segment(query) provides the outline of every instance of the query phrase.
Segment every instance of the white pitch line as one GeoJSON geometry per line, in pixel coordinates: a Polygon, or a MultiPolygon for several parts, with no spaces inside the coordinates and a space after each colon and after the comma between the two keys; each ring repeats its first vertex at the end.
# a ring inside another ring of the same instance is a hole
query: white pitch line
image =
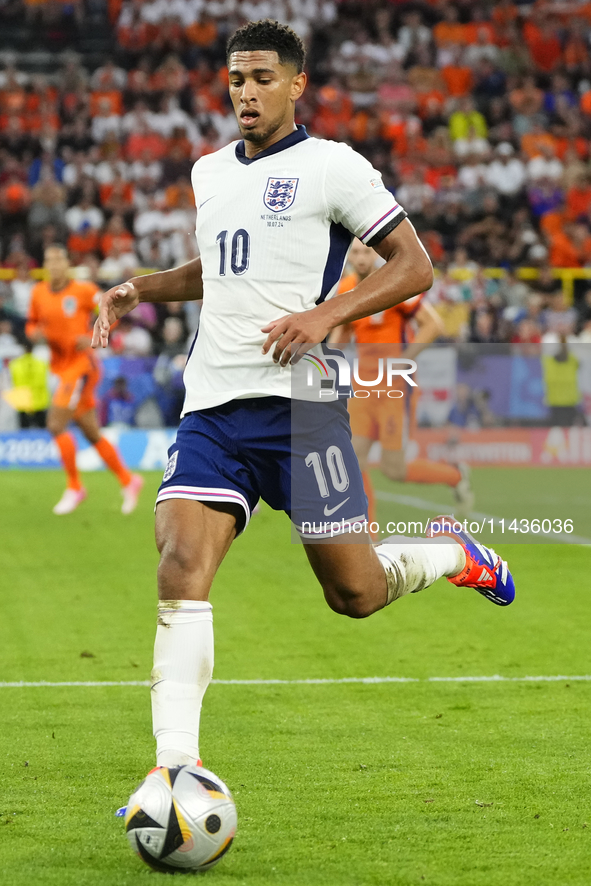
{"type": "MultiPolygon", "coordinates": [[[[476,676],[436,677],[421,678],[403,677],[317,678],[289,680],[274,679],[230,680],[212,680],[212,684],[228,686],[321,685],[366,684],[445,683],[505,683],[578,681],[591,682],[591,675],[528,675],[520,677],[509,677],[498,675],[480,675],[476,676]]],[[[16,681],[14,682],[0,682],[0,689],[11,688],[91,687],[150,687],[150,681],[67,681],[61,682],[39,681],[34,682],[16,681]]]]}
{"type": "MultiPolygon", "coordinates": [[[[442,515],[446,514],[453,510],[453,505],[434,502],[413,496],[395,494],[377,490],[373,493],[377,499],[391,502],[442,515]]],[[[573,534],[567,533],[511,533],[508,529],[506,533],[501,533],[499,540],[509,543],[518,543],[518,539],[523,540],[522,543],[527,543],[526,539],[532,536],[536,538],[545,537],[556,543],[576,544],[586,546],[591,546],[591,539],[573,534]]],[[[493,520],[493,527],[502,528],[501,520],[507,523],[510,518],[503,518],[490,514],[475,511],[470,513],[470,517],[479,522],[493,520]]]]}

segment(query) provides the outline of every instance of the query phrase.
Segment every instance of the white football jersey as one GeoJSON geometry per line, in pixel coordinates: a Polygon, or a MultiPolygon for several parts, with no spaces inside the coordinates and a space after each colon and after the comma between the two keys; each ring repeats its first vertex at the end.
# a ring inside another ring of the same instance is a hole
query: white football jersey
{"type": "Polygon", "coordinates": [[[196,161],[191,174],[197,209],[196,234],[203,267],[203,303],[199,329],[185,369],[186,396],[183,413],[213,407],[234,399],[267,396],[291,397],[291,366],[282,368],[272,360],[272,352],[261,354],[266,335],[260,328],[291,313],[307,311],[335,294],[354,235],[369,245],[377,243],[407,215],[383,184],[381,176],[363,157],[344,144],[310,137],[302,126],[250,160],[245,155],[243,142],[235,142],[196,161]]]}

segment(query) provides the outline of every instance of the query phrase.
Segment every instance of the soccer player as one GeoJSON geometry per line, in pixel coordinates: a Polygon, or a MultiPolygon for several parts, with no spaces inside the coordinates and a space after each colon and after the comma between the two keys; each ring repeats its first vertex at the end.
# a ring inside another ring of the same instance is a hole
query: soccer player
{"type": "Polygon", "coordinates": [[[56,442],[67,477],[67,486],[62,496],[53,509],[53,514],[64,515],[75,510],[86,497],[87,493],[81,483],[76,464],[76,444],[73,435],[66,430],[73,420],[120,482],[123,496],[122,513],[129,514],[135,509],[144,479],[139,475],[130,473],[116,449],[100,432],[96,411],[95,390],[100,378],[100,372],[97,360],[91,349],[91,331],[100,292],[93,283],[70,280],[67,250],[56,243],[47,247],[44,256],[44,267],[47,279],[35,285],[32,291],[26,333],[33,342],[47,341],[51,352],[50,369],[60,379],[47,418],[47,427],[56,442]]]}
{"type": "MultiPolygon", "coordinates": [[[[367,468],[369,452],[374,441],[379,441],[382,447],[380,469],[392,481],[448,485],[453,489],[459,506],[466,512],[473,507],[473,494],[470,487],[468,466],[463,464],[453,465],[426,459],[416,459],[408,464],[405,459],[405,430],[410,420],[414,404],[407,388],[407,396],[399,399],[387,399],[383,397],[353,398],[349,405],[353,447],[359,461],[368,500],[369,523],[373,523],[374,503],[373,487],[367,468]]],[[[402,356],[413,359],[442,333],[442,324],[437,314],[424,298],[422,293],[380,312],[338,327],[330,335],[330,344],[346,344],[354,338],[359,347],[360,378],[376,379],[376,365],[380,356],[393,355],[394,351],[388,345],[400,343],[402,356]],[[416,333],[411,329],[411,324],[417,325],[416,333]]],[[[347,258],[354,272],[342,279],[338,290],[339,294],[351,291],[376,270],[377,256],[373,249],[356,239],[347,258]]]]}
{"type": "MultiPolygon", "coordinates": [[[[192,175],[197,207],[197,238],[201,257],[177,268],[134,279],[102,295],[92,344],[106,347],[111,324],[142,301],[159,302],[203,299],[200,327],[185,370],[186,399],[181,423],[157,497],[156,540],[160,554],[158,619],[152,677],[152,710],[158,765],[175,766],[199,760],[199,712],[213,669],[212,582],[235,537],[244,530],[259,497],[291,515],[291,359],[300,346],[320,346],[334,327],[383,310],[429,288],[433,269],[410,223],[369,163],[345,145],[309,137],[303,127],[294,125],[295,104],[305,88],[304,49],[300,38],[286,26],[268,20],[248,23],[231,36],[228,43],[229,91],[243,139],[197,160],[192,175]],[[353,236],[374,247],[386,264],[350,292],[333,299],[353,236]]],[[[450,538],[390,539],[375,548],[366,532],[362,543],[325,542],[306,535],[303,525],[294,518],[309,560],[332,610],[354,618],[366,617],[400,597],[425,588],[444,575],[457,585],[472,587],[502,606],[514,598],[514,583],[503,560],[448,523],[450,538]]],[[[352,448],[346,406],[340,401],[308,405],[332,410],[333,420],[311,429],[317,448],[310,463],[315,468],[332,453],[348,477],[345,496],[326,482],[313,501],[319,522],[329,509],[350,520],[367,512],[360,470],[352,448]]],[[[307,468],[299,461],[296,466],[303,476],[307,468]]]]}

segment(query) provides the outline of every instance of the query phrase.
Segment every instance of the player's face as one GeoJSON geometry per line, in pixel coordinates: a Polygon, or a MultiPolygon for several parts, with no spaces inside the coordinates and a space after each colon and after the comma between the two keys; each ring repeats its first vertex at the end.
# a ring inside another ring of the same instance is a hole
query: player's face
{"type": "Polygon", "coordinates": [[[349,255],[349,262],[354,270],[359,276],[364,277],[368,275],[374,269],[375,263],[376,255],[373,249],[364,245],[361,241],[355,240],[351,248],[349,255]]]}
{"type": "Polygon", "coordinates": [[[44,257],[44,267],[50,282],[62,282],[67,279],[69,267],[69,263],[66,253],[60,249],[55,249],[51,248],[46,250],[44,257]]]}
{"type": "Polygon", "coordinates": [[[298,73],[292,65],[280,64],[276,51],[233,52],[229,61],[229,91],[242,137],[256,146],[265,146],[288,134],[294,127],[294,104],[303,92],[307,75],[298,73]]]}

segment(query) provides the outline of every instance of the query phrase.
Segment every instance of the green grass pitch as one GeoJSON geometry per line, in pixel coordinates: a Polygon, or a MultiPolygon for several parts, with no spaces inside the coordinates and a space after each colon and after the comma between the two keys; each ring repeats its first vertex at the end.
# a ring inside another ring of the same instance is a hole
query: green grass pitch
{"type": "MultiPolygon", "coordinates": [[[[381,684],[212,685],[206,696],[202,721],[202,757],[234,789],[240,826],[232,851],[205,878],[214,886],[424,886],[557,886],[590,883],[591,824],[589,723],[591,683],[582,681],[469,683],[429,682],[428,677],[575,675],[589,674],[589,547],[498,545],[515,574],[519,598],[508,610],[497,608],[472,591],[456,589],[444,581],[361,622],[349,621],[330,612],[298,546],[290,544],[287,518],[263,509],[224,562],[213,592],[217,679],[293,679],[398,676],[417,678],[418,682],[381,684]]],[[[88,499],[73,516],[57,518],[50,513],[63,488],[60,472],[0,472],[0,660],[2,681],[128,681],[148,679],[155,624],[155,555],[152,508],[159,477],[150,473],[140,509],[129,518],[119,515],[120,496],[114,478],[102,473],[87,475],[88,499]]],[[[148,689],[140,686],[83,687],[0,688],[0,883],[5,886],[127,886],[169,882],[169,876],[150,872],[129,850],[122,822],[113,815],[154,762],[148,689]]],[[[518,472],[474,472],[479,493],[514,487],[518,472]]],[[[445,502],[448,490],[385,485],[383,489],[445,502]]],[[[396,506],[381,501],[381,515],[396,517],[396,506]]]]}

